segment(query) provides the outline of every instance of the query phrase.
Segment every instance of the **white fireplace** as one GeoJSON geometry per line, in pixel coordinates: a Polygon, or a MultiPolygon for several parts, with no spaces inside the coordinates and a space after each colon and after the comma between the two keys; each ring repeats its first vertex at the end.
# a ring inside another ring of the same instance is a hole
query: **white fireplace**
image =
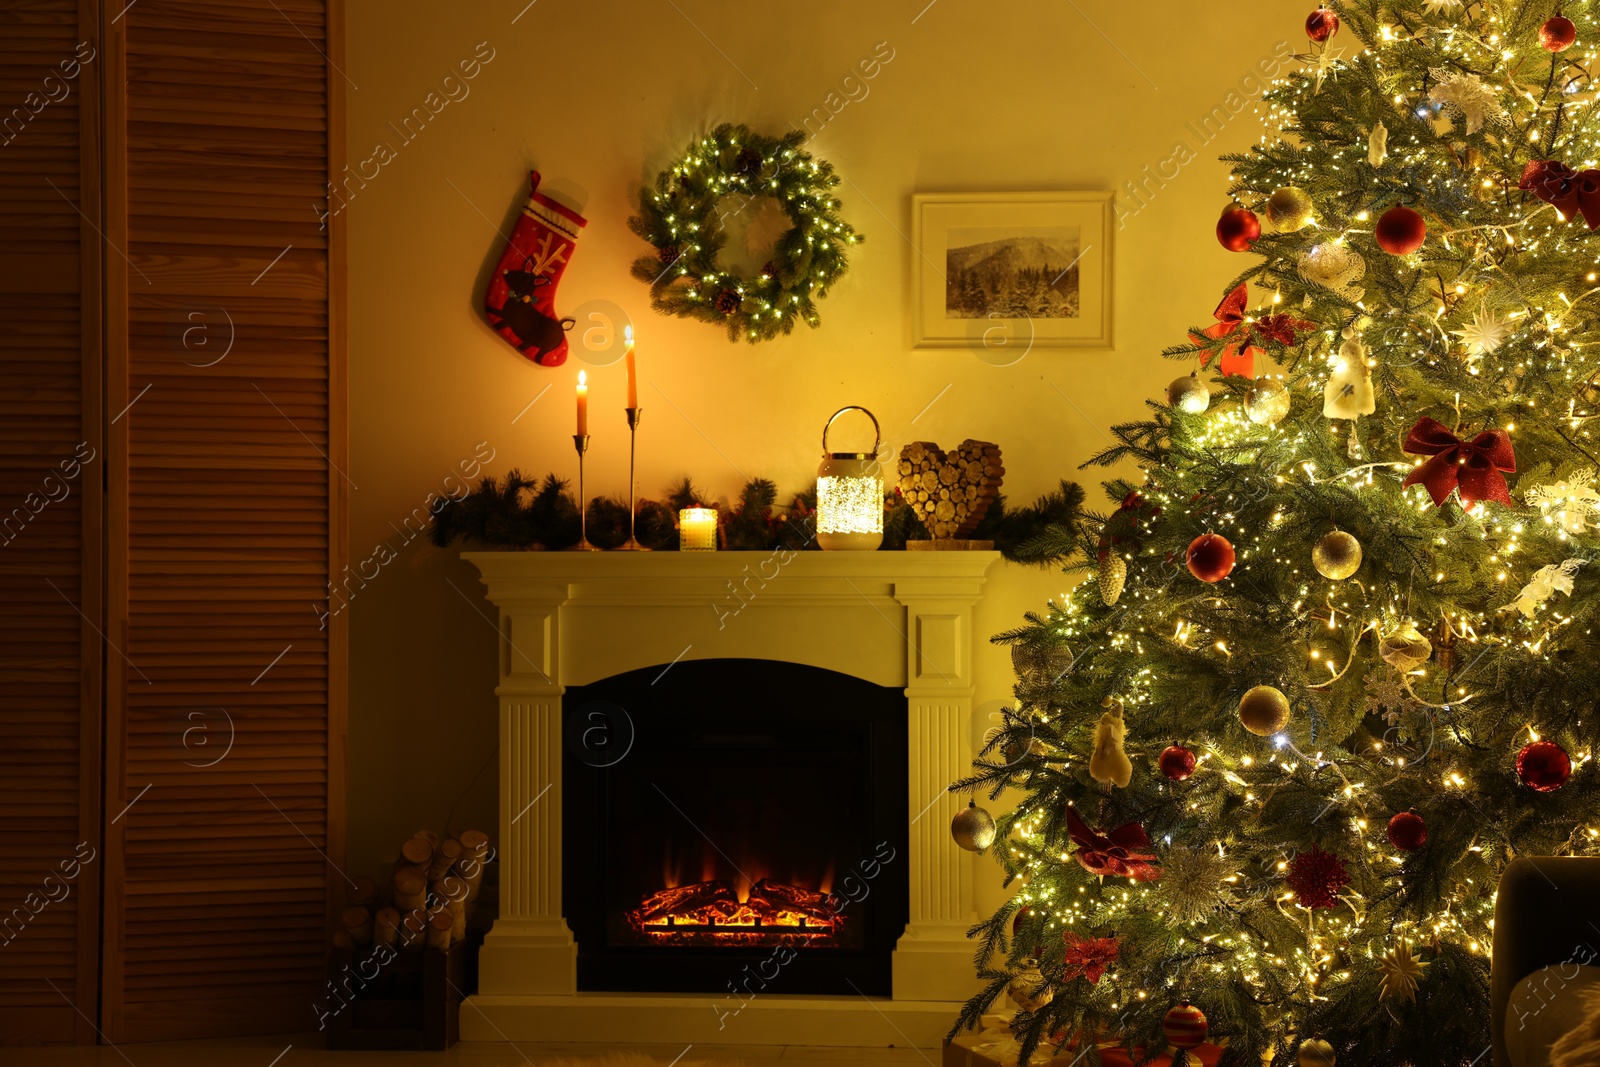
{"type": "Polygon", "coordinates": [[[932,1045],[949,1029],[958,1006],[977,989],[966,931],[977,918],[972,895],[973,857],[954,846],[947,828],[963,800],[944,791],[971,766],[973,608],[997,554],[992,552],[779,552],[634,553],[524,552],[464,553],[477,568],[499,614],[500,820],[500,914],[481,951],[479,993],[463,1008],[461,1026],[466,1040],[584,1041],[603,1034],[616,1041],[856,1045],[932,1045]],[[643,668],[704,659],[778,660],[821,668],[905,691],[907,718],[909,921],[892,955],[892,997],[755,995],[739,1001],[719,994],[579,992],[577,978],[578,949],[562,901],[562,763],[565,690],[643,668]]]}

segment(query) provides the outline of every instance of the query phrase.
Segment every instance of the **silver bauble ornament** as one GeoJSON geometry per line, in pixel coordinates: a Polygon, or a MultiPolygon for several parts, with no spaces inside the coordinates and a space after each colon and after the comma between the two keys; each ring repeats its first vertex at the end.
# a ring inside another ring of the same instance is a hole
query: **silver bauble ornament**
{"type": "Polygon", "coordinates": [[[1275,191],[1267,200],[1265,211],[1266,218],[1272,229],[1281,233],[1295,232],[1311,222],[1314,208],[1310,195],[1303,189],[1293,186],[1286,186],[1275,191]]]}
{"type": "Polygon", "coordinates": [[[1281,381],[1265,378],[1256,380],[1244,398],[1243,405],[1245,413],[1251,422],[1260,425],[1275,425],[1287,415],[1291,406],[1291,393],[1281,381]]]}
{"type": "Polygon", "coordinates": [[[1312,558],[1314,567],[1323,577],[1333,580],[1344,580],[1356,573],[1362,563],[1362,548],[1360,542],[1352,535],[1343,531],[1335,530],[1323,536],[1313,547],[1312,558]]]}
{"type": "Polygon", "coordinates": [[[1190,414],[1197,414],[1205,412],[1209,405],[1210,395],[1208,386],[1196,376],[1192,374],[1175,379],[1167,388],[1167,399],[1169,406],[1190,414]]]}
{"type": "Polygon", "coordinates": [[[1431,642],[1419,631],[1413,622],[1407,619],[1382,637],[1380,643],[1380,657],[1402,674],[1407,673],[1428,660],[1432,652],[1431,642]]]}
{"type": "Polygon", "coordinates": [[[1108,551],[1098,560],[1096,578],[1098,588],[1104,603],[1109,606],[1115,605],[1123,591],[1127,574],[1127,564],[1116,552],[1108,551]]]}
{"type": "Polygon", "coordinates": [[[996,825],[991,815],[984,809],[969,801],[968,807],[959,812],[952,820],[951,831],[954,841],[963,849],[974,852],[981,852],[994,842],[996,835],[996,825]]]}

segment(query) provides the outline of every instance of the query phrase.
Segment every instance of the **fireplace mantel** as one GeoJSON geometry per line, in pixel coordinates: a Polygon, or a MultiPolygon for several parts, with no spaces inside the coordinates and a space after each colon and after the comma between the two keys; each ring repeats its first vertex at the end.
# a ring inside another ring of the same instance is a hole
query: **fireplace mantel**
{"type": "MultiPolygon", "coordinates": [[[[910,921],[893,958],[893,1001],[920,1010],[927,1020],[902,1016],[902,1027],[936,1019],[947,1029],[954,1006],[976,989],[966,931],[975,919],[971,857],[954,847],[947,829],[959,802],[944,789],[970,767],[974,607],[997,552],[778,552],[468,552],[462,557],[477,567],[499,613],[500,799],[500,914],[482,949],[477,1010],[463,1013],[463,1034],[490,1040],[551,1038],[583,1003],[599,1008],[604,996],[576,993],[577,948],[561,907],[563,691],[627,671],[701,658],[761,658],[803,663],[905,690],[909,720],[910,921]]],[[[751,1030],[710,1026],[704,1000],[677,996],[654,1005],[674,1023],[661,1033],[683,1033],[685,1040],[751,1042],[751,1030]],[[669,1006],[693,1003],[680,1019],[669,1006]]],[[[871,1017],[861,1017],[862,1044],[876,1044],[871,1017]]],[[[810,997],[793,1021],[832,998],[810,997]]],[[[755,1000],[770,1021],[780,1004],[755,1000]]],[[[851,1043],[848,1032],[834,1029],[833,1043],[851,1043]]]]}

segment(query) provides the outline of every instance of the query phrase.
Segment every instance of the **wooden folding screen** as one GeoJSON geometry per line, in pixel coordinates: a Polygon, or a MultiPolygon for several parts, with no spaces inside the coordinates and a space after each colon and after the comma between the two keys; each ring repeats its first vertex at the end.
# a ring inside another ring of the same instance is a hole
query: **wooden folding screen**
{"type": "Polygon", "coordinates": [[[124,655],[108,658],[104,1030],[112,1041],[313,1027],[322,990],[325,931],[343,857],[343,629],[320,610],[342,564],[346,477],[340,244],[319,210],[342,142],[339,10],[322,0],[140,0],[107,22],[108,69],[127,89],[108,98],[108,240],[125,239],[124,254],[108,256],[110,338],[107,406],[127,413],[109,432],[109,618],[124,655]]]}
{"type": "Polygon", "coordinates": [[[100,72],[94,5],[71,0],[28,0],[0,6],[0,841],[0,1031],[11,1041],[93,1041],[96,1006],[100,856],[100,717],[101,533],[104,466],[101,395],[98,112],[100,72]]]}
{"type": "Polygon", "coordinates": [[[342,219],[319,211],[342,155],[341,5],[333,0],[13,0],[0,15],[0,106],[31,91],[53,65],[86,47],[69,94],[43,108],[0,148],[0,506],[32,511],[0,549],[0,814],[7,828],[0,866],[5,908],[87,842],[71,897],[43,908],[0,951],[0,1040],[108,1040],[117,1042],[315,1027],[329,917],[343,866],[344,619],[323,614],[345,560],[346,477],[342,219]],[[34,510],[28,493],[62,496],[34,510]]]}

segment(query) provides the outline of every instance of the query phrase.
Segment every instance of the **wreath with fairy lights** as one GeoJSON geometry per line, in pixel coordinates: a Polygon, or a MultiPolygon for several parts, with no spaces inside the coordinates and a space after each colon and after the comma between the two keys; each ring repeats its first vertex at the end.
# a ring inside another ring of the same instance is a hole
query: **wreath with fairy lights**
{"type": "Polygon", "coordinates": [[[754,343],[790,333],[799,321],[815,327],[821,322],[815,302],[847,271],[846,249],[865,240],[836,213],[842,204],[830,192],[840,181],[831,165],[799,149],[805,132],[796,130],[781,138],[761,137],[742,125],[723,124],[689,146],[679,161],[658,175],[653,186],[640,190],[639,213],[628,221],[633,232],[655,247],[655,254],[636,259],[631,273],[650,284],[652,307],[663,313],[725,325],[730,340],[754,343]],[[720,222],[727,209],[724,199],[737,208],[760,197],[771,197],[793,224],[775,243],[758,276],[742,276],[722,268],[717,257],[727,237],[720,222]]]}

